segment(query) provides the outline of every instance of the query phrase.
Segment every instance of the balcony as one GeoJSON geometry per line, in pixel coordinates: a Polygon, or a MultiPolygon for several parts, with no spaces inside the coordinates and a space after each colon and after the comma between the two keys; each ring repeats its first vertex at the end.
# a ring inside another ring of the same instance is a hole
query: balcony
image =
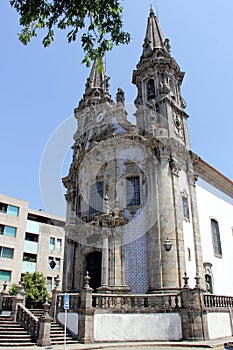
{"type": "Polygon", "coordinates": [[[36,262],[23,261],[22,264],[22,273],[23,273],[27,272],[32,273],[36,272],[36,262]]]}
{"type": "Polygon", "coordinates": [[[32,253],[37,254],[38,252],[38,242],[30,241],[25,240],[24,243],[24,252],[32,253]]]}

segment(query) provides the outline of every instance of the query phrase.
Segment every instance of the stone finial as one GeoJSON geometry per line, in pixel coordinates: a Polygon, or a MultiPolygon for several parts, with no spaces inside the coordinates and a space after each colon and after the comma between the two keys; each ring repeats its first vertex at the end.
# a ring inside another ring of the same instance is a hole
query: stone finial
{"type": "Polygon", "coordinates": [[[188,283],[189,277],[188,277],[186,272],[185,271],[183,279],[184,281],[184,288],[189,288],[189,284],[188,283]]]}
{"type": "Polygon", "coordinates": [[[116,198],[115,207],[114,213],[114,217],[119,217],[120,215],[119,202],[118,198],[116,198]]]}
{"type": "Polygon", "coordinates": [[[46,317],[50,317],[49,316],[48,312],[50,304],[48,302],[48,298],[47,296],[44,305],[43,303],[44,311],[44,315],[42,316],[46,317]]]}
{"type": "Polygon", "coordinates": [[[3,286],[2,292],[0,293],[4,294],[8,294],[6,288],[7,290],[7,281],[5,281],[2,286],[3,286]]]}
{"type": "Polygon", "coordinates": [[[89,275],[89,272],[87,271],[85,276],[84,279],[84,284],[85,282],[84,287],[85,289],[89,289],[90,287],[89,282],[91,278],[89,275]]]}
{"type": "Polygon", "coordinates": [[[55,289],[59,289],[58,288],[61,280],[58,274],[55,278],[55,289]]]}
{"type": "Polygon", "coordinates": [[[195,288],[198,289],[200,288],[200,279],[201,279],[199,275],[198,274],[197,272],[195,277],[194,277],[196,281],[196,283],[195,288]]]}
{"type": "Polygon", "coordinates": [[[106,193],[104,197],[105,205],[106,214],[110,214],[111,210],[110,211],[109,201],[109,197],[107,193],[106,193]]]}

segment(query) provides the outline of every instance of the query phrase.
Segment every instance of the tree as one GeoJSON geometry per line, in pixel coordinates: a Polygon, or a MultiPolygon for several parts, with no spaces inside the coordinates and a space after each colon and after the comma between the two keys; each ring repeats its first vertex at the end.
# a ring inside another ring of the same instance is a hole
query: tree
{"type": "Polygon", "coordinates": [[[9,289],[9,295],[14,296],[16,296],[18,292],[18,287],[16,283],[14,283],[14,285],[13,283],[9,289]]]}
{"type": "Polygon", "coordinates": [[[82,47],[85,53],[85,56],[82,62],[89,66],[91,61],[97,58],[102,58],[105,52],[111,50],[114,45],[125,44],[129,43],[130,39],[130,35],[122,30],[123,26],[122,15],[123,9],[120,3],[122,0],[29,0],[10,0],[11,6],[16,9],[20,16],[20,23],[23,27],[19,35],[20,41],[25,45],[29,43],[32,37],[36,37],[39,29],[44,29],[46,32],[42,42],[45,47],[50,45],[53,42],[55,33],[54,29],[56,28],[64,30],[68,30],[67,37],[68,42],[76,41],[78,35],[81,31],[81,41],[82,47]]]}
{"type": "Polygon", "coordinates": [[[26,303],[29,308],[32,306],[36,306],[37,307],[43,303],[44,303],[48,294],[46,287],[46,280],[43,274],[39,272],[36,272],[32,273],[26,272],[24,276],[25,289],[26,293],[26,303]]]}

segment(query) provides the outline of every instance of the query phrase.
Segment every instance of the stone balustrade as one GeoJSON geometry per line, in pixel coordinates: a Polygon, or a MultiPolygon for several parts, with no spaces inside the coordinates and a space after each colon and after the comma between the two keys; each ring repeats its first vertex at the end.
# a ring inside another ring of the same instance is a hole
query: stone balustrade
{"type": "MultiPolygon", "coordinates": [[[[80,294],[78,293],[69,293],[70,299],[70,309],[76,311],[80,308],[81,302],[80,294]]],[[[64,308],[64,297],[65,293],[59,293],[57,294],[56,305],[56,309],[59,310],[64,308]]]]}
{"type": "Polygon", "coordinates": [[[39,332],[39,319],[31,312],[21,303],[18,305],[16,317],[16,321],[30,334],[33,340],[35,340],[38,338],[39,332]]]}
{"type": "Polygon", "coordinates": [[[92,304],[93,308],[100,309],[109,309],[137,311],[138,310],[143,311],[141,310],[152,311],[170,311],[179,309],[181,306],[181,299],[180,295],[176,293],[158,294],[108,294],[92,293],[92,304]]]}
{"type": "Polygon", "coordinates": [[[3,311],[12,311],[12,307],[14,298],[15,298],[14,296],[6,295],[5,296],[4,295],[2,299],[2,303],[1,307],[3,311]]]}
{"type": "Polygon", "coordinates": [[[233,308],[233,297],[227,296],[221,296],[209,294],[203,294],[204,306],[207,308],[228,308],[233,308]]]}

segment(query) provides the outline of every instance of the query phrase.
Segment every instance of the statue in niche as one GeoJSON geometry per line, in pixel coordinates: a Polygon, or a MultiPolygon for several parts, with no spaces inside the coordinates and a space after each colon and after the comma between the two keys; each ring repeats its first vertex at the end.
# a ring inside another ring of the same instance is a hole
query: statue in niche
{"type": "Polygon", "coordinates": [[[121,103],[124,104],[125,100],[125,96],[124,91],[120,88],[118,88],[117,91],[116,97],[116,101],[117,103],[121,103]]]}

